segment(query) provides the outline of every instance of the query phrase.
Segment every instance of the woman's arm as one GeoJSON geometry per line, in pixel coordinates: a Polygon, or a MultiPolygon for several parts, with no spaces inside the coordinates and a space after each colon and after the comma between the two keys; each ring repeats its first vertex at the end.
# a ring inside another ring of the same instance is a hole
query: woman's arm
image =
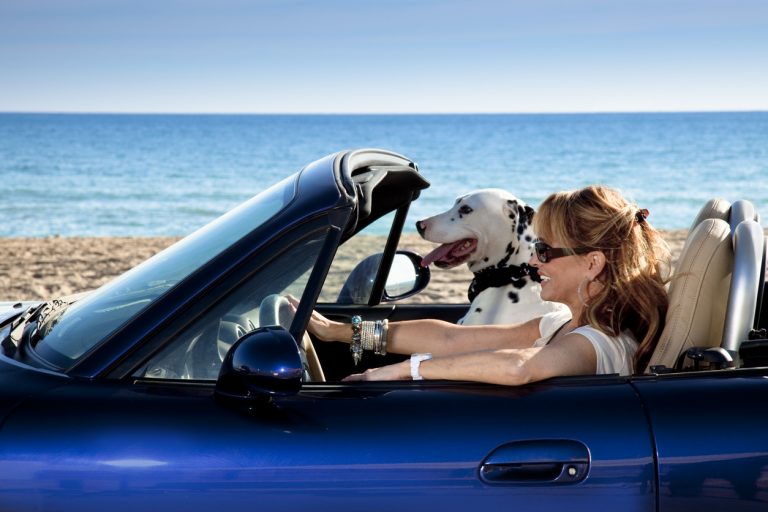
{"type": "MultiPolygon", "coordinates": [[[[438,379],[483,382],[506,385],[520,385],[556,376],[595,374],[596,368],[596,353],[588,339],[579,334],[569,334],[556,342],[544,347],[530,348],[508,348],[442,356],[436,356],[420,363],[419,374],[426,379],[438,379]]],[[[344,380],[406,380],[411,378],[409,360],[389,366],[370,370],[362,374],[352,375],[344,380]]]]}
{"type": "Polygon", "coordinates": [[[449,355],[506,348],[530,348],[540,335],[539,326],[540,318],[535,318],[524,323],[512,325],[489,325],[463,326],[439,320],[427,319],[389,323],[387,350],[394,353],[407,354],[418,352],[428,352],[434,355],[449,355]]]}
{"type": "MultiPolygon", "coordinates": [[[[504,325],[462,326],[438,320],[426,319],[390,323],[387,338],[387,352],[406,354],[418,352],[429,352],[435,355],[445,355],[504,348],[529,348],[540,335],[539,326],[540,317],[521,324],[504,325]]],[[[351,343],[352,329],[350,324],[333,321],[314,311],[310,319],[308,330],[322,341],[336,341],[351,343]]]]}

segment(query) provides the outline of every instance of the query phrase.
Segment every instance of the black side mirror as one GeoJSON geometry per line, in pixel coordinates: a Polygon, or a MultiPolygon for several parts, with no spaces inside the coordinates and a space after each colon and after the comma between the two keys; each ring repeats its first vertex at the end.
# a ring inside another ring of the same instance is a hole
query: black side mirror
{"type": "MultiPolygon", "coordinates": [[[[395,255],[387,277],[381,302],[393,302],[413,295],[423,290],[428,284],[431,276],[429,268],[421,266],[422,257],[410,251],[398,250],[395,255]]],[[[338,304],[363,304],[368,303],[383,253],[378,253],[367,257],[357,264],[347,278],[337,300],[338,304]]]]}
{"type": "Polygon", "coordinates": [[[275,396],[295,395],[301,388],[303,372],[303,366],[298,345],[290,333],[280,326],[270,326],[257,329],[243,336],[233,344],[227,353],[222,364],[214,392],[219,399],[240,402],[261,402],[268,401],[275,396]]]}
{"type": "Polygon", "coordinates": [[[422,257],[419,255],[410,251],[400,250],[395,255],[386,281],[384,293],[383,302],[389,302],[399,300],[413,295],[423,290],[429,283],[431,277],[430,268],[421,265],[422,257]]]}

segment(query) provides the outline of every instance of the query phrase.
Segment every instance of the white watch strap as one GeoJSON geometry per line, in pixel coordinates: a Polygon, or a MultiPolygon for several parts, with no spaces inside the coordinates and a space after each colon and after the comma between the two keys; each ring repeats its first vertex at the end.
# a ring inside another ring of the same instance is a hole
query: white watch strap
{"type": "Polygon", "coordinates": [[[410,362],[410,372],[412,380],[424,380],[419,371],[421,362],[432,358],[432,353],[417,353],[411,355],[410,362]]]}

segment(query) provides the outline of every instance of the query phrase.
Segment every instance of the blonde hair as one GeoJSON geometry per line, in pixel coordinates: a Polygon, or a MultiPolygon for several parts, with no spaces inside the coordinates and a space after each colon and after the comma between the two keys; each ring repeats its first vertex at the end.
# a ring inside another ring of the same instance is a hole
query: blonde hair
{"type": "Polygon", "coordinates": [[[589,325],[610,336],[617,336],[622,330],[629,330],[640,343],[634,359],[635,373],[643,371],[653,351],[663,328],[668,304],[664,275],[670,267],[670,252],[660,233],[645,220],[647,212],[630,203],[616,190],[602,186],[590,186],[579,190],[555,193],[545,199],[534,217],[534,228],[538,236],[548,241],[556,241],[568,248],[585,248],[603,252],[606,259],[605,267],[597,279],[604,285],[600,291],[589,299],[581,318],[577,319],[580,325],[589,325]]]}

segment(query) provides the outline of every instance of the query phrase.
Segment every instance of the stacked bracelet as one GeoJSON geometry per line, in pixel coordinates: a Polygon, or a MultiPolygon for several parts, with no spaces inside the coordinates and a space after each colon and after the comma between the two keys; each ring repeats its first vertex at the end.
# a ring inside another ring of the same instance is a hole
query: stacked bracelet
{"type": "Polygon", "coordinates": [[[388,325],[388,321],[389,320],[385,319],[380,322],[381,328],[380,335],[377,339],[377,343],[374,344],[374,353],[377,355],[382,355],[382,356],[387,354],[387,348],[388,325]]]}
{"type": "Polygon", "coordinates": [[[387,355],[388,320],[370,321],[362,321],[360,316],[356,315],[352,317],[352,342],[350,348],[356,365],[361,358],[364,350],[368,350],[372,351],[377,355],[387,355]]]}
{"type": "Polygon", "coordinates": [[[359,363],[362,357],[363,350],[362,343],[362,319],[358,314],[351,317],[352,337],[350,348],[355,366],[359,363]]]}
{"type": "Polygon", "coordinates": [[[363,350],[374,350],[374,342],[376,337],[377,325],[378,322],[362,321],[361,334],[361,344],[363,350]]]}

